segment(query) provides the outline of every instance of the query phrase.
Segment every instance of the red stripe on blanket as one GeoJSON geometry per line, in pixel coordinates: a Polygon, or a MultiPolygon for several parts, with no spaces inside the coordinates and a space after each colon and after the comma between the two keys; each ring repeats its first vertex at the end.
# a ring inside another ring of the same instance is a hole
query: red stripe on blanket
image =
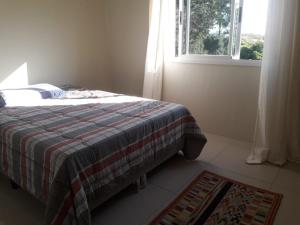
{"type": "Polygon", "coordinates": [[[18,125],[14,124],[12,125],[10,125],[6,127],[2,130],[2,148],[3,146],[2,152],[3,150],[2,155],[3,167],[3,171],[4,175],[8,176],[8,165],[9,167],[8,160],[8,148],[7,144],[5,140],[8,132],[9,132],[10,129],[13,129],[18,125]]]}
{"type": "Polygon", "coordinates": [[[80,182],[78,179],[77,182],[73,182],[72,185],[72,192],[68,192],[61,208],[58,215],[57,216],[51,224],[54,225],[59,225],[63,224],[65,218],[71,208],[72,208],[74,196],[77,194],[73,194],[78,192],[81,188],[80,182]]]}
{"type": "Polygon", "coordinates": [[[6,175],[7,177],[8,172],[8,168],[7,153],[7,145],[2,142],[1,144],[2,150],[3,151],[2,154],[2,167],[4,175],[6,175]]]}
{"type": "Polygon", "coordinates": [[[38,131],[27,134],[20,140],[20,152],[21,152],[20,156],[21,164],[20,168],[21,180],[21,185],[26,191],[27,189],[27,160],[26,147],[28,140],[34,136],[41,134],[45,132],[43,129],[42,131],[38,131]]]}

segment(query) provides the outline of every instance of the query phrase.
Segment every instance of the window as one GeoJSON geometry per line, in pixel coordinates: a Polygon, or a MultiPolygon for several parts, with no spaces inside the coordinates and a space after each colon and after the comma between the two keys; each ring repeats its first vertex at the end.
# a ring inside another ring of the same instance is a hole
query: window
{"type": "Polygon", "coordinates": [[[175,39],[175,51],[174,53],[176,57],[185,56],[201,57],[205,56],[209,57],[213,56],[223,59],[245,59],[258,60],[262,59],[265,26],[266,24],[267,4],[268,0],[175,0],[176,15],[175,18],[176,22],[175,39]]]}

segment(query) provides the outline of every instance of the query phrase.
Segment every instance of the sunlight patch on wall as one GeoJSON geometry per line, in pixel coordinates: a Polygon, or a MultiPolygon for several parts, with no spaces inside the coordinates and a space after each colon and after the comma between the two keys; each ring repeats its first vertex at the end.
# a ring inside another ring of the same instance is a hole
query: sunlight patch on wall
{"type": "Polygon", "coordinates": [[[0,83],[0,89],[15,88],[23,87],[28,85],[28,74],[27,63],[24,63],[0,83]]]}

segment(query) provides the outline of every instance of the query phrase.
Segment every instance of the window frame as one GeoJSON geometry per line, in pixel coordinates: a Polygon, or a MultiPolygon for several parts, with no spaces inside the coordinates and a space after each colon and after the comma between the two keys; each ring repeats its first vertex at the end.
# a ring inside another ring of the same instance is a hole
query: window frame
{"type": "Polygon", "coordinates": [[[171,9],[168,18],[169,29],[167,32],[169,35],[168,41],[169,39],[171,41],[167,43],[169,50],[169,56],[168,58],[170,62],[178,63],[207,64],[224,65],[243,66],[247,66],[260,67],[262,60],[250,60],[240,59],[241,41],[242,12],[244,0],[231,0],[231,13],[230,26],[229,55],[212,55],[190,54],[188,50],[189,50],[189,45],[190,5],[191,0],[187,0],[187,33],[186,42],[187,54],[182,54],[182,36],[183,24],[181,23],[182,19],[183,11],[183,0],[179,0],[179,9],[178,16],[179,27],[178,36],[179,34],[178,43],[178,56],[176,56],[176,28],[176,9],[176,1],[169,1],[170,6],[168,7],[171,9]],[[236,43],[238,43],[236,51],[235,50],[236,54],[234,54],[232,46],[233,41],[234,21],[236,17],[236,2],[240,3],[238,8],[239,12],[237,35],[238,39],[237,39],[236,43]]]}

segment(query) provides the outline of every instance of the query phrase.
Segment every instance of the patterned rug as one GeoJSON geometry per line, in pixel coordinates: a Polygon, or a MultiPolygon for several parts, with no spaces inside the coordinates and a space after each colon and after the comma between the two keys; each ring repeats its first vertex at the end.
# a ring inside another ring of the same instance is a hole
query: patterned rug
{"type": "Polygon", "coordinates": [[[212,173],[204,171],[159,215],[149,224],[154,225],[237,225],[272,225],[281,202],[282,195],[241,183],[212,173]]]}

